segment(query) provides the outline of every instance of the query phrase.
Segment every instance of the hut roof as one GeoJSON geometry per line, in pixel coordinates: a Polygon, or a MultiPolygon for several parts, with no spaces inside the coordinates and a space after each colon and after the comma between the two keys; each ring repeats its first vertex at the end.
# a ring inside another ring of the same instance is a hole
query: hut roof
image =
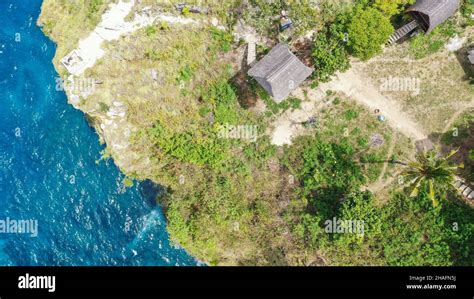
{"type": "Polygon", "coordinates": [[[281,43],[276,46],[262,59],[249,70],[248,74],[256,79],[269,94],[278,102],[282,101],[284,99],[308,77],[310,76],[313,70],[305,65],[292,53],[287,45],[283,43],[281,43]]]}
{"type": "Polygon", "coordinates": [[[472,55],[468,55],[468,60],[469,58],[470,63],[474,65],[474,54],[470,54],[472,55]]]}
{"type": "Polygon", "coordinates": [[[466,54],[467,58],[471,65],[474,65],[474,44],[473,44],[469,46],[468,45],[466,52],[466,54]]]}
{"type": "Polygon", "coordinates": [[[460,0],[419,0],[406,11],[411,12],[417,12],[424,15],[424,18],[426,18],[427,26],[427,33],[431,32],[433,29],[445,21],[455,13],[459,8],[460,4],[460,0]]]}

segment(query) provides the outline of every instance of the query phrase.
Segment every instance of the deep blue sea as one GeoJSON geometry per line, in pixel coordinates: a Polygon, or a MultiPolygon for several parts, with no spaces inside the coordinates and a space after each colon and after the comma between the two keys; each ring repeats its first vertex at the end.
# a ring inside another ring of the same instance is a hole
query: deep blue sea
{"type": "Polygon", "coordinates": [[[35,24],[40,12],[41,0],[0,0],[0,216],[0,220],[36,220],[38,224],[38,237],[33,237],[29,234],[0,233],[0,265],[197,265],[197,261],[183,250],[170,244],[163,213],[154,200],[159,188],[147,182],[135,182],[134,187],[125,189],[123,185],[124,177],[111,160],[97,162],[103,149],[94,130],[89,127],[82,112],[76,110],[68,104],[64,93],[56,90],[56,73],[51,62],[55,52],[55,46],[35,24]]]}

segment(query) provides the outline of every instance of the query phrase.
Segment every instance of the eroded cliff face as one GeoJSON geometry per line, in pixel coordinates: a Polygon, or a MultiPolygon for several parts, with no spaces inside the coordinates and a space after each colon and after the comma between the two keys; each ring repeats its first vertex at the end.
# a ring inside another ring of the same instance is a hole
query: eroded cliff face
{"type": "MultiPolygon", "coordinates": [[[[133,147],[130,141],[139,129],[129,118],[130,101],[136,100],[136,84],[130,89],[120,85],[120,79],[113,73],[108,74],[100,67],[106,64],[122,69],[127,68],[127,60],[116,54],[121,40],[154,23],[164,21],[170,23],[191,24],[195,20],[168,15],[159,10],[137,4],[133,1],[104,1],[102,5],[95,10],[94,21],[89,23],[89,16],[82,16],[85,8],[80,8],[75,12],[58,5],[55,0],[45,0],[38,23],[49,37],[57,43],[57,51],[53,62],[59,75],[56,88],[65,91],[69,103],[86,114],[88,121],[97,131],[101,141],[107,146],[104,152],[104,158],[111,156],[116,164],[124,173],[140,178],[147,178],[151,175],[149,165],[150,159],[148,145],[142,144],[139,150],[133,147]],[[88,20],[87,25],[77,27],[81,20],[88,20]]],[[[145,70],[140,74],[129,74],[129,78],[122,78],[123,82],[140,81],[146,86],[153,86],[158,84],[158,71],[154,69],[145,70]]]]}
{"type": "MultiPolygon", "coordinates": [[[[149,139],[142,136],[158,120],[170,125],[170,133],[182,130],[192,130],[188,124],[200,122],[198,89],[202,88],[204,82],[218,80],[223,72],[230,76],[229,64],[240,65],[244,52],[239,50],[238,58],[220,57],[221,46],[213,44],[213,37],[221,38],[223,31],[216,18],[205,15],[182,16],[173,9],[166,9],[158,5],[145,6],[135,1],[104,1],[94,14],[94,22],[90,21],[82,6],[74,7],[70,2],[61,7],[56,0],[45,0],[38,23],[46,34],[58,45],[53,63],[59,75],[56,88],[64,90],[71,105],[85,113],[87,120],[96,130],[102,143],[106,145],[103,156],[113,158],[115,164],[128,176],[140,179],[150,179],[164,186],[173,186],[181,193],[175,202],[184,198],[197,189],[192,185],[205,186],[198,180],[207,180],[207,174],[197,166],[184,166],[163,156],[149,139]],[[196,84],[189,78],[193,75],[197,77],[196,84]]],[[[224,253],[217,259],[213,247],[207,253],[207,243],[180,239],[180,233],[173,229],[174,224],[181,224],[181,217],[175,213],[180,219],[168,219],[168,228],[172,241],[179,243],[193,255],[203,261],[220,260],[221,264],[237,265],[237,258],[247,252],[240,246],[218,249],[224,253]]],[[[198,225],[206,230],[214,230],[213,225],[198,225]]],[[[181,209],[186,215],[191,209],[181,209]]],[[[214,217],[223,213],[212,213],[214,217]]],[[[162,203],[166,208],[168,203],[162,203]]]]}

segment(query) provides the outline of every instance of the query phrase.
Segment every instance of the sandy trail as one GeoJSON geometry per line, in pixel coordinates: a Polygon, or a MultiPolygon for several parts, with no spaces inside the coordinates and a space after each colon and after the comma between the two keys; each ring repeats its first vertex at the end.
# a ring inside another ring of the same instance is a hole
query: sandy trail
{"type": "MultiPolygon", "coordinates": [[[[383,166],[382,170],[377,181],[374,183],[368,186],[367,189],[374,193],[377,193],[381,191],[387,186],[391,184],[395,181],[396,177],[396,175],[385,179],[385,175],[387,172],[388,167],[389,163],[385,162],[383,166]]],[[[393,154],[397,140],[397,139],[394,135],[394,137],[391,142],[388,152],[386,156],[387,158],[385,159],[389,160],[393,154]]]]}
{"type": "MultiPolygon", "coordinates": [[[[344,73],[339,73],[330,82],[322,84],[316,91],[309,90],[307,96],[309,100],[302,109],[297,109],[293,111],[288,111],[278,118],[274,124],[274,130],[272,136],[272,143],[276,145],[291,144],[291,139],[298,135],[302,128],[302,126],[296,123],[308,120],[316,108],[320,106],[321,102],[328,90],[344,93],[352,99],[372,110],[379,109],[381,114],[386,117],[388,124],[405,135],[415,140],[426,139],[427,135],[424,131],[417,123],[404,113],[399,104],[383,95],[376,86],[374,86],[370,79],[359,70],[360,66],[355,63],[350,70],[344,73]]],[[[302,89],[298,89],[293,94],[298,97],[304,98],[302,89]]]]}
{"type": "MultiPolygon", "coordinates": [[[[466,103],[458,107],[456,111],[447,122],[440,136],[434,143],[439,143],[442,135],[446,133],[450,130],[452,126],[458,119],[463,113],[470,109],[474,109],[474,101],[470,101],[472,102],[466,103]]],[[[386,187],[390,185],[395,181],[397,176],[399,172],[396,173],[389,178],[385,180],[384,177],[389,163],[385,163],[382,171],[377,182],[369,186],[368,189],[375,193],[382,191],[386,187]]],[[[387,155],[387,161],[392,155],[396,139],[393,139],[392,143],[390,147],[389,152],[387,155]]],[[[461,178],[457,177],[457,181],[463,181],[461,178]]]]}
{"type": "MultiPolygon", "coordinates": [[[[321,100],[325,97],[321,92],[310,91],[308,94],[311,100],[307,102],[303,102],[300,109],[289,110],[282,114],[273,124],[274,129],[272,135],[272,144],[279,146],[286,144],[291,144],[293,138],[305,131],[304,126],[301,124],[308,121],[323,104],[321,100]]],[[[303,94],[299,95],[300,90],[294,92],[294,94],[300,98],[303,98],[303,94]]]]}
{"type": "Polygon", "coordinates": [[[444,134],[448,132],[448,130],[450,130],[453,125],[464,112],[470,109],[474,109],[474,99],[473,101],[466,103],[457,108],[457,110],[450,118],[446,123],[446,124],[443,130],[442,129],[442,133],[438,139],[438,143],[439,142],[443,134],[444,134]]]}
{"type": "Polygon", "coordinates": [[[358,66],[354,65],[350,70],[344,73],[338,73],[337,78],[328,83],[322,85],[321,87],[324,91],[331,90],[344,93],[361,104],[372,110],[379,109],[381,114],[387,118],[388,124],[408,137],[418,140],[428,138],[427,135],[421,127],[403,111],[399,104],[381,94],[378,88],[374,86],[371,80],[360,71],[358,66]]]}

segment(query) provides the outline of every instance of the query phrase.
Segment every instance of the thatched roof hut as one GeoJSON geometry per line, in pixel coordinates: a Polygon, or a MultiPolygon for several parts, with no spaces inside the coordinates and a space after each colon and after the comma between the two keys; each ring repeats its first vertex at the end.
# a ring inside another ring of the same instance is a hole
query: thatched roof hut
{"type": "Polygon", "coordinates": [[[281,43],[276,46],[262,59],[249,70],[248,75],[254,77],[257,81],[274,99],[278,103],[282,101],[307,78],[312,74],[313,70],[304,64],[292,53],[287,45],[283,43],[281,43]]]}
{"type": "Polygon", "coordinates": [[[418,0],[417,3],[410,7],[407,11],[418,21],[420,25],[426,33],[430,33],[433,29],[445,21],[454,14],[459,9],[460,5],[460,0],[418,0]]]}

